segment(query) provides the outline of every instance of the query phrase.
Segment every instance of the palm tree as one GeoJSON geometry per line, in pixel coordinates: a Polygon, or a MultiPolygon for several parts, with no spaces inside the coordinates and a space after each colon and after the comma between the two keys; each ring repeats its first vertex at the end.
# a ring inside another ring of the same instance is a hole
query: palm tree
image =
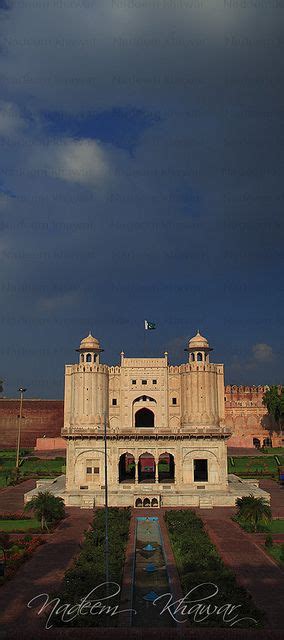
{"type": "Polygon", "coordinates": [[[254,497],[251,493],[251,495],[236,499],[236,505],[238,509],[238,517],[244,521],[252,525],[254,531],[256,531],[258,526],[261,521],[266,523],[270,522],[272,518],[272,514],[271,509],[267,501],[262,497],[254,497]]]}
{"type": "Polygon", "coordinates": [[[48,522],[52,522],[57,521],[63,518],[65,514],[64,504],[64,500],[60,497],[55,497],[49,490],[44,492],[40,492],[29,501],[25,506],[25,511],[33,511],[41,523],[41,527],[42,531],[45,527],[49,532],[48,526],[48,522]]]}

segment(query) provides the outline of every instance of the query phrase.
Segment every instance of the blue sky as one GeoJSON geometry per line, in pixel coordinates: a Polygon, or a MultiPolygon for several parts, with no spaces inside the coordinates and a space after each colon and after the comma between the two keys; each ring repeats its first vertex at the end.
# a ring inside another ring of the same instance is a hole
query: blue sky
{"type": "Polygon", "coordinates": [[[198,327],[214,347],[212,359],[224,363],[227,384],[267,384],[283,382],[283,64],[282,9],[271,3],[270,9],[259,3],[152,2],[113,0],[64,3],[40,0],[36,3],[0,2],[1,59],[0,132],[0,164],[1,354],[0,375],[5,381],[5,395],[13,397],[21,383],[28,388],[29,397],[62,397],[64,363],[76,361],[75,348],[90,329],[104,346],[104,362],[117,362],[122,348],[127,355],[143,355],[143,329],[145,317],[157,323],[157,330],[149,333],[148,355],[160,355],[167,348],[171,362],[183,362],[186,343],[198,327]]]}

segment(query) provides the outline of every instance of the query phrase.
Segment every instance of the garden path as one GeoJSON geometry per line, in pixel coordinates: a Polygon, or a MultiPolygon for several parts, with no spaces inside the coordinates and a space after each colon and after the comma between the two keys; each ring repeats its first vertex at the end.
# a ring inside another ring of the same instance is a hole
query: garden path
{"type": "Polygon", "coordinates": [[[0,489],[0,514],[22,513],[24,508],[24,499],[23,497],[25,493],[35,488],[36,484],[36,481],[32,479],[29,479],[15,486],[11,486],[0,489]]]}
{"type": "Polygon", "coordinates": [[[211,510],[197,509],[196,513],[201,517],[206,526],[209,536],[217,548],[225,564],[232,569],[239,584],[245,587],[252,597],[256,606],[265,611],[267,615],[270,629],[284,629],[284,573],[254,541],[252,535],[245,532],[231,519],[232,509],[218,508],[211,510]]]}
{"type": "Polygon", "coordinates": [[[66,571],[72,563],[74,558],[79,551],[84,532],[92,521],[93,511],[76,508],[66,508],[67,516],[52,533],[47,536],[47,542],[36,549],[32,557],[23,564],[13,578],[2,586],[0,590],[0,617],[1,637],[5,637],[4,632],[6,628],[8,638],[12,632],[21,626],[29,629],[32,638],[32,631],[44,629],[45,622],[43,617],[37,617],[36,613],[37,609],[28,609],[27,604],[32,598],[42,593],[46,593],[50,595],[58,589],[66,571]]]}
{"type": "Polygon", "coordinates": [[[260,488],[270,493],[271,497],[270,505],[271,503],[272,513],[274,518],[284,518],[284,485],[280,485],[275,481],[271,479],[262,479],[259,483],[260,488]]]}

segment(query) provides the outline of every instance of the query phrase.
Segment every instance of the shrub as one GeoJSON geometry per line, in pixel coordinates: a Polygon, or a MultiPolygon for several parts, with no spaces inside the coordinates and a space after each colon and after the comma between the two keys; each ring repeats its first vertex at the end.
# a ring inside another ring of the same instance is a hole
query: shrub
{"type": "Polygon", "coordinates": [[[64,501],[61,497],[57,497],[48,491],[39,491],[25,506],[25,511],[33,510],[37,517],[41,522],[41,527],[42,529],[46,528],[48,531],[48,522],[55,522],[61,520],[65,515],[64,501]]]}
{"type": "MultiPolygon", "coordinates": [[[[91,529],[86,532],[80,554],[71,568],[66,572],[61,592],[55,596],[60,598],[61,602],[75,604],[93,588],[105,582],[105,509],[99,509],[95,513],[91,529]]],[[[126,544],[128,539],[130,516],[130,508],[109,508],[109,565],[110,581],[121,583],[126,544]]],[[[72,626],[96,626],[109,625],[109,617],[85,615],[72,621],[72,626]]],[[[111,625],[115,624],[116,618],[114,618],[111,625]]],[[[58,625],[65,624],[58,621],[58,625]]]]}
{"type": "Polygon", "coordinates": [[[271,548],[273,545],[273,538],[271,534],[268,534],[265,539],[265,545],[267,548],[271,548]]]}
{"type": "Polygon", "coordinates": [[[236,504],[238,511],[237,515],[240,520],[249,524],[253,527],[253,531],[257,531],[259,526],[266,525],[270,522],[272,518],[272,514],[271,509],[269,505],[265,499],[261,497],[255,497],[252,495],[241,497],[236,499],[236,504]]]}
{"type": "MultiPolygon", "coordinates": [[[[216,549],[210,540],[204,528],[201,520],[192,511],[183,510],[179,511],[166,511],[165,518],[180,578],[184,595],[195,586],[210,582],[218,586],[219,592],[214,598],[214,605],[220,606],[230,602],[241,606],[242,615],[254,618],[258,621],[258,627],[264,615],[254,607],[250,596],[245,589],[238,585],[232,572],[225,566],[216,549]]],[[[193,626],[227,626],[222,619],[212,617],[204,621],[196,623],[191,618],[189,623],[193,626]]],[[[202,597],[202,586],[198,592],[198,597],[202,597]]],[[[204,596],[208,595],[205,588],[204,596]]]]}

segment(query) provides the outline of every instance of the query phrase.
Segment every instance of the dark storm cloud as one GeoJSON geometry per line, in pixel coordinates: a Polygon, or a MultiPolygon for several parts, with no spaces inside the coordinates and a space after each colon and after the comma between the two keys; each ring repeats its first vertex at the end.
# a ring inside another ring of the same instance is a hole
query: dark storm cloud
{"type": "MultiPolygon", "coordinates": [[[[73,358],[71,347],[90,326],[108,344],[107,359],[116,358],[121,346],[137,351],[141,335],[139,325],[145,314],[156,315],[161,332],[156,339],[156,352],[191,332],[203,321],[204,331],[216,338],[219,360],[233,361],[231,370],[242,382],[242,375],[260,376],[267,383],[267,362],[253,359],[253,368],[244,363],[252,361],[240,352],[239,340],[249,353],[255,344],[267,344],[267,332],[274,347],[270,323],[274,306],[278,307],[277,333],[281,333],[281,259],[283,231],[283,131],[283,40],[279,3],[219,2],[107,2],[69,3],[38,0],[34,2],[11,2],[1,16],[2,45],[1,80],[4,90],[0,107],[1,165],[1,290],[5,311],[2,321],[2,336],[13,335],[31,351],[34,339],[49,344],[50,357],[45,359],[48,373],[56,369],[57,385],[64,360],[73,358]],[[121,145],[119,117],[110,116],[113,108],[133,122],[131,145],[121,145]],[[94,132],[91,123],[102,114],[108,114],[111,134],[106,136],[107,118],[94,132]],[[52,353],[52,342],[66,350],[60,357],[52,353]],[[7,322],[7,308],[15,323],[7,322]],[[75,131],[70,118],[79,123],[75,131]]],[[[14,361],[3,353],[3,366],[13,375],[14,361]]],[[[268,376],[282,375],[275,356],[268,376]]],[[[24,375],[28,356],[19,354],[19,370],[24,375]]],[[[30,378],[35,367],[28,364],[30,378]]]]}

